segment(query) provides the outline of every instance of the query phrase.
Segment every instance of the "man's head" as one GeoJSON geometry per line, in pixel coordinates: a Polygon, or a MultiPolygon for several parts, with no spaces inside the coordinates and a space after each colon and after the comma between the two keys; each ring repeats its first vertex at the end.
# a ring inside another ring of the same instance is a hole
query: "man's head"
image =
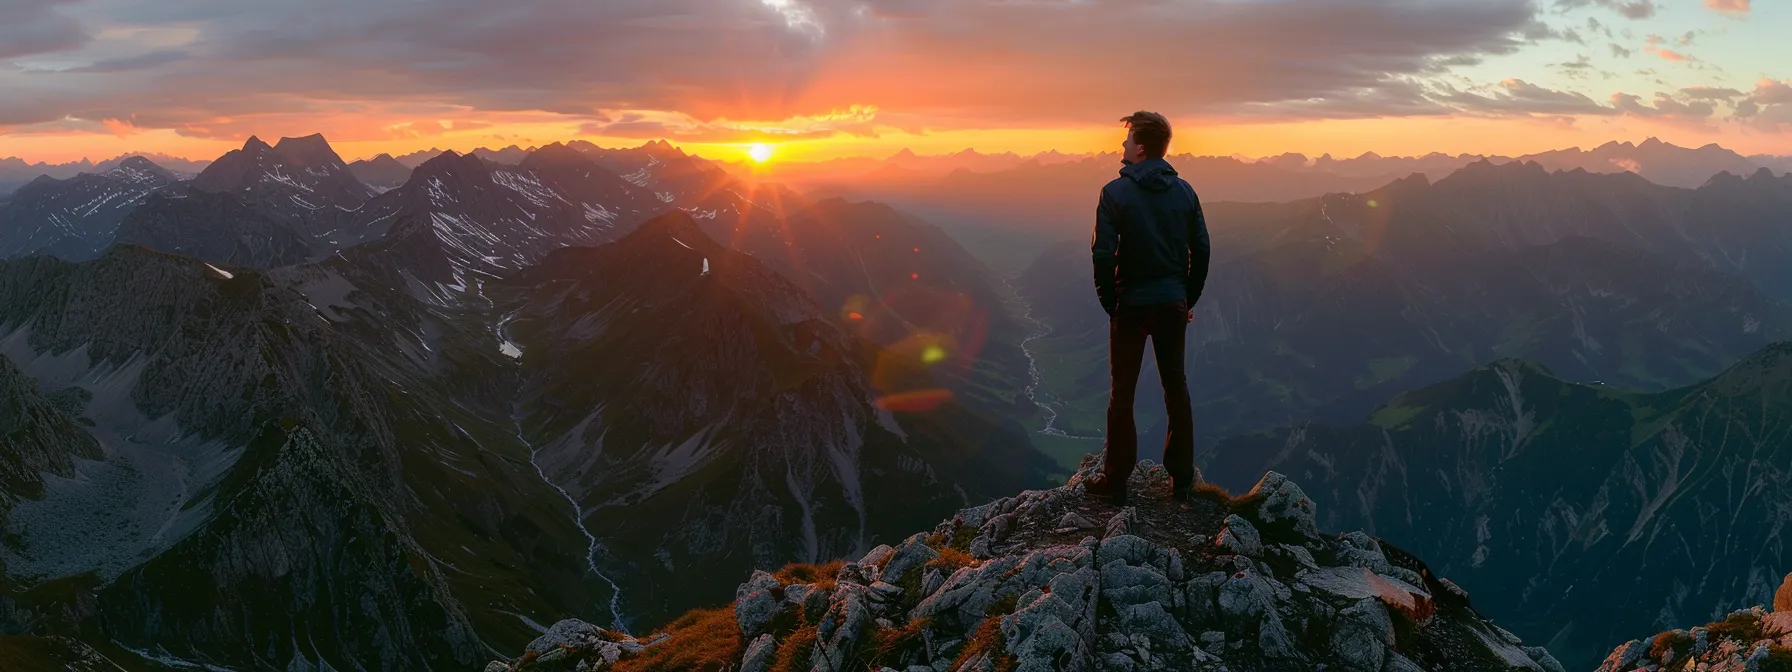
{"type": "Polygon", "coordinates": [[[1146,111],[1139,111],[1120,120],[1130,129],[1123,144],[1122,163],[1131,164],[1150,158],[1162,158],[1166,153],[1171,137],[1170,124],[1164,116],[1158,113],[1146,111]]]}

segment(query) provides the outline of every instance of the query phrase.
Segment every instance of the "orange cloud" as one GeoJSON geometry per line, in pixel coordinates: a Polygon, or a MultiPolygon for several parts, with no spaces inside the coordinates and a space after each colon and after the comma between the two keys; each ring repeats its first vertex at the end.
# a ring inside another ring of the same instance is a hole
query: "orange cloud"
{"type": "Polygon", "coordinates": [[[490,128],[492,124],[479,121],[460,120],[444,123],[438,120],[425,120],[406,122],[386,126],[385,130],[391,138],[398,139],[433,137],[439,136],[451,131],[469,131],[490,128]]]}
{"type": "MultiPolygon", "coordinates": [[[[1662,36],[1652,34],[1647,37],[1645,51],[1657,55],[1666,60],[1674,62],[1684,62],[1697,60],[1688,55],[1663,47],[1666,41],[1662,36]]],[[[1682,40],[1682,44],[1690,43],[1691,32],[1687,38],[1682,40]]]]}
{"type": "Polygon", "coordinates": [[[878,134],[877,125],[878,107],[871,105],[853,105],[843,110],[836,109],[820,114],[791,116],[778,121],[740,121],[722,118],[705,121],[681,112],[642,110],[600,112],[595,120],[580,125],[579,134],[614,138],[659,139],[697,143],[787,142],[797,140],[813,140],[845,135],[876,138],[878,134]]]}
{"type": "Polygon", "coordinates": [[[1704,6],[1708,8],[1723,13],[1747,15],[1750,11],[1750,0],[1705,0],[1704,6]]]}
{"type": "Polygon", "coordinates": [[[133,123],[127,120],[122,120],[110,118],[101,119],[101,124],[119,138],[124,138],[141,133],[143,131],[137,128],[133,123]]]}

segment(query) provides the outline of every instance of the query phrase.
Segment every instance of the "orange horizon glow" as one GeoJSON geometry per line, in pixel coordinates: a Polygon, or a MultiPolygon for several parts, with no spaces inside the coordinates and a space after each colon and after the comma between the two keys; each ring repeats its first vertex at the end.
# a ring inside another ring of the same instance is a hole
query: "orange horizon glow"
{"type": "MultiPolygon", "coordinates": [[[[1742,154],[1792,154],[1792,137],[1775,133],[1740,131],[1646,119],[1600,118],[1573,123],[1469,117],[1428,117],[1250,123],[1171,118],[1176,132],[1170,153],[1260,158],[1294,152],[1313,157],[1328,153],[1339,159],[1371,152],[1384,156],[1417,156],[1434,152],[1513,156],[1574,147],[1589,149],[1609,141],[1639,142],[1651,136],[1686,148],[1715,143],[1742,154]]],[[[1011,152],[1025,156],[1050,151],[1072,154],[1115,153],[1126,131],[1115,124],[1074,128],[1050,129],[1006,128],[905,131],[887,128],[874,136],[843,134],[826,137],[749,143],[684,141],[672,136],[663,139],[689,153],[716,160],[771,165],[860,157],[883,159],[906,149],[920,155],[944,155],[971,149],[988,154],[1011,152]]],[[[61,164],[85,159],[96,162],[132,152],[157,153],[194,160],[210,160],[240,146],[248,138],[193,138],[168,130],[136,130],[127,134],[72,132],[0,135],[0,158],[15,157],[30,163],[61,164]]],[[[430,149],[465,152],[482,147],[497,149],[512,145],[526,148],[581,139],[605,147],[637,147],[653,139],[580,134],[576,122],[538,122],[486,127],[425,137],[379,138],[321,130],[345,161],[373,158],[382,153],[397,156],[430,149]]],[[[270,143],[282,136],[308,135],[319,130],[276,127],[258,135],[270,143]]],[[[345,124],[332,123],[319,125],[343,131],[345,124]]]]}

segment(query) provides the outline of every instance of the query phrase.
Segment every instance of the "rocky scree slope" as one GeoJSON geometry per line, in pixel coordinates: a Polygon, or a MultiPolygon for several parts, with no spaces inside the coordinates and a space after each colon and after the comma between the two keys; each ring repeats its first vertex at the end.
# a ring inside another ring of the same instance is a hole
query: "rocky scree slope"
{"type": "MultiPolygon", "coordinates": [[[[21,437],[0,431],[0,491],[9,511],[0,545],[0,633],[76,638],[115,659],[154,659],[217,669],[343,669],[412,670],[474,665],[494,651],[520,646],[537,634],[513,613],[570,613],[593,600],[580,560],[586,541],[532,465],[511,424],[465,410],[424,365],[354,341],[300,295],[249,269],[223,270],[197,261],[128,246],[116,246],[98,260],[76,264],[42,256],[0,263],[0,420],[21,416],[41,430],[21,437]]],[[[0,655],[0,668],[11,672],[13,659],[0,655]]]]}
{"type": "Polygon", "coordinates": [[[963,510],[928,533],[915,534],[895,547],[879,546],[857,561],[754,572],[729,608],[694,611],[655,635],[638,640],[573,620],[559,622],[514,661],[489,663],[485,672],[692,670],[1095,670],[1563,670],[1553,658],[1476,614],[1464,592],[1413,557],[1358,531],[1331,537],[1316,530],[1313,501],[1283,475],[1270,472],[1246,495],[1234,498],[1208,485],[1188,504],[1170,501],[1167,472],[1149,464],[1133,474],[1134,505],[1121,508],[1085,497],[1080,486],[1100,463],[1089,455],[1066,486],[1023,494],[963,510]]]}

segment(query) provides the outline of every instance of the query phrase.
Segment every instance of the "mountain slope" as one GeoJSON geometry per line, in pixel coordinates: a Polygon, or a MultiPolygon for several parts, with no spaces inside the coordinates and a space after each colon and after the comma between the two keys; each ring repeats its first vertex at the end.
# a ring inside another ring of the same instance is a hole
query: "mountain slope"
{"type": "Polygon", "coordinates": [[[1792,472],[1792,406],[1792,345],[1782,343],[1762,349],[1705,383],[1650,395],[1564,382],[1539,366],[1503,360],[1458,378],[1396,397],[1360,426],[1303,425],[1223,441],[1202,451],[1208,475],[1220,484],[1238,484],[1263,469],[1274,468],[1302,478],[1317,498],[1346,503],[1328,510],[1320,522],[1333,526],[1360,526],[1420,554],[1481,598],[1480,607],[1526,638],[1545,642],[1571,666],[1591,667],[1613,642],[1650,627],[1662,629],[1763,601],[1772,591],[1792,549],[1780,535],[1792,472]]]}
{"type": "MultiPolygon", "coordinates": [[[[80,393],[48,396],[39,391],[35,380],[26,377],[8,360],[0,357],[0,427],[7,428],[0,436],[0,517],[4,518],[14,504],[21,500],[42,498],[45,486],[45,475],[66,478],[75,476],[75,459],[100,459],[102,455],[99,445],[69,413],[70,408],[81,403],[80,393]]],[[[0,576],[5,572],[4,558],[0,556],[0,576]]]]}
{"type": "MultiPolygon", "coordinates": [[[[652,220],[616,243],[593,249],[564,248],[507,284],[527,301],[502,332],[520,352],[525,381],[517,417],[547,475],[577,501],[588,528],[600,539],[627,589],[631,611],[653,622],[732,586],[726,569],[848,554],[964,503],[964,497],[1037,482],[1043,463],[1026,452],[978,450],[968,437],[937,437],[926,418],[901,419],[874,406],[875,393],[863,370],[862,343],[830,324],[806,293],[755,259],[716,244],[684,212],[674,212],[652,220]]],[[[993,431],[960,421],[946,429],[993,431]]]]}
{"type": "Polygon", "coordinates": [[[399,238],[397,222],[408,221],[428,235],[416,238],[425,248],[447,252],[446,263],[410,269],[439,302],[479,300],[480,284],[499,273],[511,272],[536,262],[553,249],[569,245],[591,245],[615,239],[657,211],[650,203],[659,204],[630,184],[560,144],[539,149],[515,167],[496,164],[474,156],[447,152],[417,167],[403,186],[380,195],[357,212],[353,230],[399,238]]]}
{"type": "Polygon", "coordinates": [[[321,258],[339,249],[379,236],[383,229],[360,226],[361,211],[375,191],[357,179],[320,134],[298,138],[283,138],[273,147],[255,137],[210,164],[182,192],[151,198],[130,212],[118,228],[117,241],[231,265],[271,268],[321,258]]]}
{"type": "MultiPolygon", "coordinates": [[[[999,292],[992,272],[941,230],[884,204],[827,199],[809,204],[776,189],[738,192],[729,188],[706,201],[723,201],[721,215],[696,220],[715,239],[758,258],[818,299],[826,318],[875,344],[918,361],[932,347],[935,356],[929,365],[933,385],[991,413],[1023,418],[1032,410],[1020,393],[1027,379],[1026,355],[1015,345],[1026,335],[999,292]]],[[[892,381],[878,392],[893,396],[918,391],[892,381]]]]}
{"type": "Polygon", "coordinates": [[[269,268],[301,263],[314,255],[314,241],[288,220],[244,200],[235,194],[218,194],[193,191],[183,195],[153,195],[127,217],[117,230],[114,242],[190,256],[224,265],[269,268]]]}
{"type": "Polygon", "coordinates": [[[754,572],[727,608],[693,611],[651,638],[622,637],[578,621],[559,622],[512,663],[492,661],[486,672],[543,672],[576,669],[624,672],[691,669],[1170,670],[1563,670],[1547,652],[1523,642],[1476,613],[1467,596],[1410,554],[1358,531],[1330,538],[1313,527],[1313,502],[1281,474],[1270,473],[1246,496],[1234,499],[1212,489],[1186,505],[1168,500],[1168,474],[1158,467],[1133,476],[1141,496],[1132,507],[1118,508],[1084,497],[1079,486],[1100,464],[1091,455],[1067,487],[1027,492],[963,511],[926,533],[914,534],[899,544],[879,546],[855,561],[754,572]]]}
{"type": "Polygon", "coordinates": [[[0,266],[0,315],[7,358],[49,394],[70,397],[105,459],[77,464],[78,480],[60,480],[12,508],[4,547],[8,627],[96,638],[163,658],[238,668],[330,665],[390,669],[470,665],[491,644],[534,636],[517,613],[578,612],[600,588],[582,572],[583,539],[531,465],[512,427],[462,408],[449,389],[412,364],[344,337],[303,297],[246,268],[225,271],[191,260],[123,246],[80,266],[38,257],[0,266]]]}
{"type": "MultiPolygon", "coordinates": [[[[385,238],[314,261],[261,272],[120,245],[81,265],[41,256],[0,264],[0,351],[23,375],[0,402],[46,418],[46,399],[71,421],[23,455],[18,471],[45,485],[7,485],[6,536],[0,540],[0,628],[37,637],[73,636],[107,655],[234,668],[352,666],[386,670],[454,667],[533,638],[536,614],[648,625],[722,593],[752,565],[856,552],[1000,488],[1011,491],[1039,481],[1046,466],[1017,428],[949,402],[921,412],[878,408],[867,373],[891,356],[827,322],[809,295],[750,256],[721,247],[681,212],[607,246],[550,250],[563,242],[518,238],[517,254],[544,256],[534,268],[510,256],[468,275],[469,296],[449,301],[431,281],[473,258],[427,218],[397,216],[385,238]],[[673,576],[666,562],[706,568],[700,580],[673,576]],[[73,479],[57,460],[74,452],[73,479]]],[[[603,174],[582,157],[556,168],[547,154],[525,173],[558,195],[598,184],[603,174]]],[[[450,206],[496,202],[479,192],[523,194],[488,173],[442,196],[450,206]]],[[[191,192],[188,201],[229,196],[191,192]]]]}
{"type": "Polygon", "coordinates": [[[297,138],[281,138],[276,145],[270,146],[256,137],[250,137],[241,149],[231,151],[215,160],[192,181],[195,190],[213,193],[249,192],[260,200],[278,202],[284,200],[305,209],[339,207],[350,209],[364,202],[372,195],[372,191],[355,177],[322,136],[314,135],[297,138]]]}
{"type": "Polygon", "coordinates": [[[21,188],[0,206],[0,258],[37,254],[46,254],[76,260],[94,258],[110,245],[121,223],[129,212],[153,194],[175,184],[176,176],[142,157],[130,157],[105,172],[84,173],[64,180],[42,177],[21,188]]]}

